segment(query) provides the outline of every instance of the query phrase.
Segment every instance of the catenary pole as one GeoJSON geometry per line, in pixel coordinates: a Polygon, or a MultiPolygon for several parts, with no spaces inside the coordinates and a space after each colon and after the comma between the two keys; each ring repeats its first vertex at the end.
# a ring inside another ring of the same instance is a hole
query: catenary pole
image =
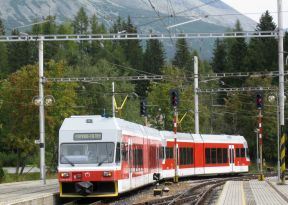
{"type": "Polygon", "coordinates": [[[194,116],[195,120],[194,118],[195,124],[195,134],[199,134],[199,109],[198,92],[198,86],[199,88],[198,79],[198,57],[196,56],[194,56],[194,116]]]}
{"type": "Polygon", "coordinates": [[[39,117],[40,137],[40,141],[39,145],[40,149],[40,178],[43,182],[43,184],[46,184],[46,176],[45,157],[45,122],[44,103],[44,72],[43,65],[44,59],[43,44],[43,40],[40,40],[39,43],[39,98],[40,102],[39,109],[39,117]]]}
{"type": "Polygon", "coordinates": [[[115,98],[114,93],[115,91],[114,86],[114,82],[112,82],[112,116],[115,117],[115,98]]]}
{"type": "Polygon", "coordinates": [[[285,168],[286,170],[285,163],[285,136],[284,127],[285,123],[284,118],[284,55],[283,40],[284,36],[283,25],[282,2],[282,0],[278,0],[278,54],[279,74],[279,95],[280,115],[280,134],[281,138],[280,147],[280,158],[281,172],[280,177],[282,185],[283,184],[285,184],[285,168]]]}

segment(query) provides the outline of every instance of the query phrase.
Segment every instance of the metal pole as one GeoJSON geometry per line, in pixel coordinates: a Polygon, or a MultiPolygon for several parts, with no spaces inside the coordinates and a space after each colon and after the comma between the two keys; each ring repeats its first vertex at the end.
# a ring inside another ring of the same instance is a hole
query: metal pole
{"type": "Polygon", "coordinates": [[[194,116],[195,120],[194,118],[195,124],[195,134],[199,134],[199,109],[198,92],[198,86],[199,88],[198,79],[198,57],[196,56],[194,56],[194,104],[195,102],[194,107],[194,116]]]}
{"type": "Polygon", "coordinates": [[[112,116],[115,117],[115,100],[114,91],[115,93],[114,86],[114,82],[112,82],[112,116]]]}
{"type": "Polygon", "coordinates": [[[43,64],[44,60],[43,47],[43,41],[42,38],[39,42],[39,97],[40,101],[39,110],[39,119],[40,137],[40,141],[39,145],[40,149],[40,179],[43,180],[43,184],[46,184],[46,175],[45,177],[46,172],[45,161],[45,121],[44,102],[44,73],[43,64]]]}
{"type": "Polygon", "coordinates": [[[261,113],[261,109],[259,109],[258,124],[259,122],[259,150],[260,154],[259,152],[260,156],[260,175],[258,179],[261,181],[265,180],[264,179],[263,170],[263,162],[262,147],[263,143],[262,142],[262,117],[263,117],[261,113]]]}
{"type": "Polygon", "coordinates": [[[178,165],[178,161],[177,157],[178,159],[177,152],[177,134],[176,136],[177,130],[177,108],[178,107],[174,106],[174,110],[173,123],[174,139],[174,167],[175,171],[174,182],[177,183],[178,183],[178,169],[177,171],[178,167],[177,167],[178,165]]]}
{"type": "Polygon", "coordinates": [[[279,94],[280,114],[280,127],[281,143],[280,147],[281,167],[281,176],[280,176],[282,185],[283,184],[285,184],[285,138],[284,127],[285,123],[284,118],[284,55],[283,40],[284,36],[283,25],[282,2],[282,0],[278,0],[278,49],[278,53],[279,73],[279,94]]]}
{"type": "Polygon", "coordinates": [[[256,155],[257,159],[256,158],[257,172],[259,172],[259,148],[258,139],[259,135],[258,134],[259,132],[257,128],[256,133],[256,147],[257,145],[256,153],[257,151],[256,155]]]}
{"type": "Polygon", "coordinates": [[[280,182],[280,153],[279,148],[280,150],[279,140],[280,132],[279,117],[279,102],[278,95],[276,95],[277,111],[277,170],[278,182],[280,182]]]}

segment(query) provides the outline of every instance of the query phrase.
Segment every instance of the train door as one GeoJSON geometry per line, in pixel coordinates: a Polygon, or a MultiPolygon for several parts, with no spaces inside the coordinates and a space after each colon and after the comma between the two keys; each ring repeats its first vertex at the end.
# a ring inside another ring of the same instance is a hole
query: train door
{"type": "Polygon", "coordinates": [[[229,145],[229,163],[230,171],[234,172],[232,171],[234,171],[235,161],[235,157],[234,153],[235,153],[234,149],[234,145],[229,145]]]}

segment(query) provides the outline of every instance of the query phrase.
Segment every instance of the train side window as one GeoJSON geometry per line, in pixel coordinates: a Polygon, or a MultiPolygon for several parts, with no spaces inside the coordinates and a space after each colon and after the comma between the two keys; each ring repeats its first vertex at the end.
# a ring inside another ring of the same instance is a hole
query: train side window
{"type": "Polygon", "coordinates": [[[223,163],[227,163],[228,162],[228,158],[227,155],[228,157],[228,152],[227,148],[223,148],[223,163]]]}
{"type": "Polygon", "coordinates": [[[149,168],[156,168],[157,166],[157,161],[156,157],[157,153],[157,149],[155,145],[151,145],[149,148],[149,159],[148,164],[149,162],[149,168]]]}
{"type": "Polygon", "coordinates": [[[160,148],[159,159],[164,159],[165,157],[165,153],[164,155],[165,151],[165,147],[161,146],[163,147],[160,148]]]}
{"type": "Polygon", "coordinates": [[[205,151],[205,158],[206,164],[210,164],[211,162],[211,154],[210,150],[212,150],[210,148],[206,148],[205,151]]]}
{"type": "Polygon", "coordinates": [[[120,144],[122,145],[121,149],[122,161],[128,161],[128,145],[129,144],[125,143],[120,144]]]}
{"type": "Polygon", "coordinates": [[[236,157],[241,157],[241,153],[239,148],[236,148],[235,152],[236,150],[236,157]]]}
{"type": "Polygon", "coordinates": [[[186,148],[180,148],[180,165],[185,165],[186,163],[185,164],[186,160],[186,148]]]}
{"type": "Polygon", "coordinates": [[[188,156],[190,157],[189,161],[190,159],[189,164],[194,164],[194,155],[193,148],[188,148],[188,156]]]}
{"type": "Polygon", "coordinates": [[[172,147],[166,147],[166,159],[173,159],[174,156],[173,149],[172,147]]]}
{"type": "Polygon", "coordinates": [[[211,160],[213,164],[217,162],[217,155],[216,148],[212,148],[211,151],[211,160]]]}
{"type": "Polygon", "coordinates": [[[222,164],[223,162],[222,149],[223,148],[217,148],[217,163],[222,164]]]}
{"type": "Polygon", "coordinates": [[[120,162],[120,144],[118,141],[116,148],[116,155],[115,162],[118,163],[120,162]]]}
{"type": "Polygon", "coordinates": [[[241,155],[239,156],[244,157],[245,157],[245,148],[241,148],[241,155]]]}
{"type": "Polygon", "coordinates": [[[133,155],[133,161],[134,169],[135,171],[139,171],[143,170],[143,147],[140,145],[136,145],[134,146],[133,155]]]}
{"type": "Polygon", "coordinates": [[[250,149],[246,148],[246,157],[249,158],[250,158],[249,155],[249,150],[250,149]]]}

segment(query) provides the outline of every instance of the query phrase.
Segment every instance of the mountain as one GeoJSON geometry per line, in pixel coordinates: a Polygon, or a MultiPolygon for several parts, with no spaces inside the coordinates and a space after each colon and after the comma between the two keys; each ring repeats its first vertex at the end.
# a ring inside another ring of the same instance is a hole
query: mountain
{"type": "MultiPolygon", "coordinates": [[[[7,35],[13,28],[17,28],[21,31],[25,31],[32,28],[28,26],[23,27],[21,26],[31,24],[36,20],[42,19],[44,16],[52,15],[56,16],[56,21],[59,23],[72,20],[82,6],[88,15],[96,14],[100,20],[107,26],[112,26],[118,16],[125,18],[129,15],[136,26],[139,32],[148,32],[151,30],[154,32],[167,32],[167,26],[176,24],[195,19],[196,21],[170,29],[171,32],[221,32],[225,31],[230,27],[234,27],[236,20],[239,19],[244,30],[253,31],[257,23],[247,17],[242,15],[234,9],[219,0],[130,0],[1,0],[0,17],[6,26],[7,35]]],[[[191,40],[193,48],[197,48],[201,52],[202,48],[210,47],[214,44],[212,40],[191,40]]]]}

